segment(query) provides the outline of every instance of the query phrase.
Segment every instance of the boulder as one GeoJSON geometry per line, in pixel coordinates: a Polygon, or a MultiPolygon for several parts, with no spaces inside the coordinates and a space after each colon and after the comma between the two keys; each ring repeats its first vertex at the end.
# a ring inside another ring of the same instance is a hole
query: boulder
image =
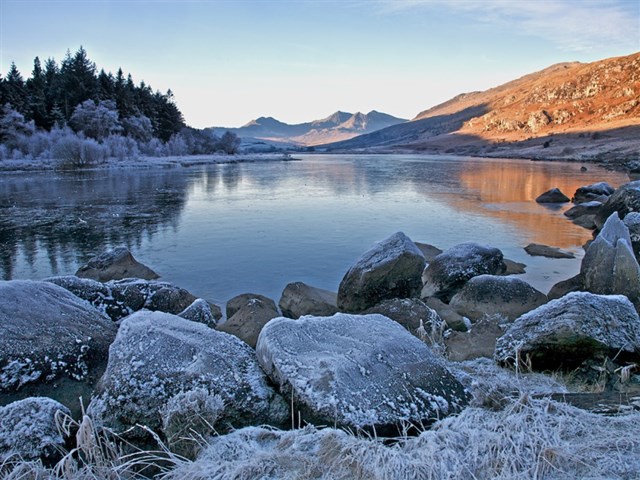
{"type": "Polygon", "coordinates": [[[626,295],[636,306],[640,308],[640,266],[634,255],[628,228],[618,217],[617,213],[613,213],[606,222],[595,240],[590,244],[582,261],[580,272],[582,276],[585,290],[593,293],[604,294],[617,294],[626,295]]]}
{"type": "Polygon", "coordinates": [[[274,383],[279,385],[285,397],[291,399],[302,420],[315,424],[330,425],[355,429],[375,430],[378,434],[397,433],[402,424],[424,424],[460,411],[468,401],[466,391],[425,344],[413,336],[401,325],[381,315],[354,315],[339,313],[331,317],[304,316],[297,320],[280,317],[272,320],[265,326],[258,339],[257,354],[261,366],[274,383]]]}
{"type": "Polygon", "coordinates": [[[337,294],[330,291],[310,286],[302,282],[294,282],[287,285],[283,291],[279,303],[282,315],[291,318],[296,319],[303,315],[330,316],[338,312],[337,303],[337,294]]]}
{"type": "Polygon", "coordinates": [[[61,415],[70,415],[70,411],[65,406],[54,400],[44,397],[32,397],[14,402],[4,407],[0,407],[0,466],[11,457],[25,461],[42,461],[45,466],[52,466],[60,459],[67,440],[60,432],[56,418],[61,415]]]}
{"type": "MultiPolygon", "coordinates": [[[[506,258],[503,259],[506,269],[499,275],[504,275],[506,276],[526,273],[526,264],[517,262],[506,258]]],[[[427,264],[431,263],[437,255],[443,253],[443,250],[429,244],[415,242],[416,245],[421,251],[425,257],[427,264]]]]}
{"type": "Polygon", "coordinates": [[[437,312],[439,316],[446,324],[449,329],[462,332],[466,331],[471,327],[471,323],[469,319],[462,316],[455,311],[452,307],[435,297],[431,297],[424,299],[426,305],[437,312]]]}
{"type": "Polygon", "coordinates": [[[415,242],[415,244],[418,248],[423,254],[427,263],[430,263],[435,257],[444,251],[432,245],[423,243],[415,242]]]}
{"type": "Polygon", "coordinates": [[[497,339],[504,334],[504,327],[494,318],[484,318],[473,325],[469,331],[463,332],[455,331],[450,333],[445,339],[445,345],[447,358],[451,361],[458,362],[480,358],[492,358],[494,353],[497,339]]]}
{"type": "Polygon", "coordinates": [[[264,301],[254,297],[234,313],[232,317],[217,327],[218,330],[235,336],[249,345],[250,347],[255,348],[258,336],[260,332],[266,323],[273,318],[278,317],[279,313],[272,300],[264,301]]]}
{"type": "Polygon", "coordinates": [[[408,330],[413,335],[423,340],[426,340],[425,335],[434,330],[438,330],[443,326],[443,321],[435,310],[432,309],[419,299],[411,298],[413,299],[396,299],[386,300],[362,313],[367,314],[380,314],[397,322],[408,330]]]}
{"type": "Polygon", "coordinates": [[[201,323],[211,328],[215,328],[221,317],[221,312],[218,306],[213,306],[203,299],[197,299],[189,306],[177,315],[182,318],[196,322],[201,323]]]}
{"type": "Polygon", "coordinates": [[[46,282],[14,280],[10,281],[0,281],[0,380],[0,405],[31,396],[48,396],[57,400],[76,413],[79,406],[78,397],[89,398],[95,383],[104,370],[108,349],[116,334],[117,327],[108,317],[62,287],[46,282]]]}
{"type": "Polygon", "coordinates": [[[624,223],[628,229],[632,247],[637,260],[640,262],[640,213],[636,212],[633,212],[626,215],[624,219],[624,223]]]}
{"type": "Polygon", "coordinates": [[[267,306],[277,311],[277,306],[273,300],[265,296],[259,294],[249,293],[245,293],[236,296],[229,300],[226,305],[226,314],[227,318],[231,318],[236,312],[249,303],[254,300],[258,300],[267,306]]]}
{"type": "Polygon", "coordinates": [[[82,278],[88,278],[102,282],[106,282],[110,280],[116,280],[128,278],[137,278],[151,280],[158,278],[160,276],[148,267],[136,261],[130,251],[125,247],[116,247],[118,248],[106,251],[92,258],[84,265],[79,268],[75,275],[82,278]]]}
{"type": "Polygon", "coordinates": [[[347,312],[359,312],[375,305],[386,299],[415,297],[419,295],[421,286],[421,275],[426,263],[423,255],[411,240],[402,232],[397,232],[374,246],[359,257],[345,275],[340,284],[338,292],[337,303],[339,310],[347,312]]]}
{"type": "Polygon", "coordinates": [[[499,249],[470,242],[454,246],[436,257],[427,267],[424,271],[422,277],[424,284],[421,294],[422,299],[434,296],[447,303],[455,293],[460,290],[469,279],[482,274],[496,275],[504,272],[506,267],[503,261],[503,254],[499,249]]]}
{"type": "Polygon", "coordinates": [[[640,212],[640,180],[627,183],[621,186],[610,196],[608,200],[599,211],[595,218],[595,222],[598,229],[601,229],[606,221],[614,212],[618,212],[619,218],[624,219],[628,213],[636,212],[640,212]]]}
{"type": "Polygon", "coordinates": [[[562,297],[568,293],[578,291],[584,291],[584,284],[582,276],[578,274],[566,280],[561,281],[552,286],[547,296],[549,300],[557,299],[562,297]]]}
{"type": "Polygon", "coordinates": [[[584,361],[604,354],[623,360],[629,356],[634,357],[640,350],[640,319],[633,306],[626,297],[620,295],[606,296],[583,292],[572,292],[561,298],[550,302],[520,317],[510,325],[504,335],[498,339],[494,357],[498,362],[512,364],[518,359],[536,369],[574,368],[584,361]]]}
{"type": "Polygon", "coordinates": [[[543,193],[537,197],[535,201],[538,203],[565,203],[571,201],[568,197],[557,188],[553,188],[543,193]]]}
{"type": "Polygon", "coordinates": [[[606,182],[598,182],[590,185],[579,187],[574,194],[571,200],[574,204],[579,204],[592,201],[603,196],[607,197],[613,194],[615,190],[611,185],[606,182]]]}
{"type": "Polygon", "coordinates": [[[503,261],[506,267],[505,271],[499,274],[506,276],[513,275],[522,274],[526,273],[526,264],[518,262],[505,258],[503,261]]]}
{"type": "Polygon", "coordinates": [[[115,299],[112,294],[111,288],[105,284],[91,279],[70,275],[68,276],[57,276],[44,279],[44,281],[57,285],[67,290],[76,296],[91,303],[96,309],[105,314],[115,321],[128,315],[133,311],[122,302],[115,299]]]}
{"type": "Polygon", "coordinates": [[[557,247],[553,247],[545,245],[531,243],[523,248],[527,253],[532,256],[543,256],[549,258],[575,258],[575,254],[571,252],[563,250],[557,247]]]}
{"type": "Polygon", "coordinates": [[[595,214],[590,214],[586,215],[583,215],[579,217],[573,219],[572,222],[577,225],[587,229],[592,230],[596,229],[595,214]]]}
{"type": "Polygon", "coordinates": [[[481,275],[471,278],[452,298],[449,305],[461,315],[466,317],[475,322],[485,316],[499,315],[511,321],[525,313],[538,307],[547,302],[547,296],[522,280],[512,277],[481,275]]]}
{"type": "Polygon", "coordinates": [[[148,293],[143,307],[153,311],[159,311],[177,315],[191,305],[198,298],[186,290],[167,283],[159,282],[148,282],[148,293]]]}
{"type": "MultiPolygon", "coordinates": [[[[235,337],[174,315],[160,312],[140,311],[123,320],[114,343],[110,348],[108,366],[96,389],[95,394],[88,408],[88,413],[99,424],[121,433],[138,424],[143,425],[169,438],[175,431],[176,419],[197,416],[206,419],[207,430],[189,432],[193,435],[210,435],[214,432],[223,433],[242,426],[268,424],[279,426],[286,420],[288,413],[286,404],[269,385],[256,360],[255,351],[235,337]]],[[[127,439],[145,439],[147,434],[139,428],[127,432],[127,439]]]]}
{"type": "Polygon", "coordinates": [[[582,203],[578,204],[564,212],[564,215],[573,220],[586,215],[595,215],[602,208],[603,204],[597,201],[588,201],[590,202],[582,203]]]}

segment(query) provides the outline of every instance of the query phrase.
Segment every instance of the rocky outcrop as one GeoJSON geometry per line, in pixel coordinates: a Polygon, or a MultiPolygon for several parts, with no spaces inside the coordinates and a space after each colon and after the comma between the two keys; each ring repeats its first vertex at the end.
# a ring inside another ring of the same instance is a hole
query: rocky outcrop
{"type": "Polygon", "coordinates": [[[273,300],[265,296],[259,294],[249,293],[245,293],[236,296],[229,300],[226,305],[226,314],[227,318],[231,318],[236,312],[249,303],[254,300],[259,300],[263,304],[274,310],[277,310],[277,306],[273,300]]]}
{"type": "Polygon", "coordinates": [[[221,324],[217,327],[218,330],[235,336],[249,345],[250,347],[255,348],[259,333],[268,321],[280,315],[273,301],[269,299],[265,301],[259,298],[253,298],[247,300],[246,304],[242,306],[225,322],[221,324]]]}
{"type": "Polygon", "coordinates": [[[535,199],[537,203],[565,203],[570,201],[569,197],[566,196],[559,188],[553,188],[545,192],[540,195],[535,199]]]}
{"type": "Polygon", "coordinates": [[[608,197],[614,193],[615,189],[611,185],[606,182],[600,182],[578,188],[571,200],[574,204],[579,204],[592,201],[603,197],[608,197]]]}
{"type": "Polygon", "coordinates": [[[434,329],[437,330],[442,327],[443,321],[440,317],[437,312],[428,306],[419,299],[414,298],[410,299],[395,299],[387,300],[363,312],[365,314],[380,314],[397,322],[408,330],[412,334],[422,340],[429,340],[425,337],[434,329]]]}
{"type": "Polygon", "coordinates": [[[402,422],[422,424],[460,411],[467,402],[467,394],[459,383],[446,369],[425,344],[410,334],[401,325],[381,315],[352,315],[339,313],[331,317],[303,317],[293,320],[282,317],[273,320],[266,325],[258,340],[257,353],[260,364],[274,382],[279,385],[285,397],[295,402],[294,409],[299,412],[302,420],[321,425],[335,425],[359,430],[375,428],[378,435],[396,431],[402,422]]]}
{"type": "Polygon", "coordinates": [[[628,213],[636,212],[640,212],[640,180],[627,183],[619,187],[609,198],[595,217],[595,223],[598,229],[603,228],[605,222],[614,212],[618,212],[619,218],[624,219],[628,213]]]}
{"type": "Polygon", "coordinates": [[[549,258],[575,258],[575,255],[571,252],[566,251],[555,247],[545,245],[537,244],[532,243],[523,248],[529,255],[536,256],[543,256],[549,258]]]}
{"type": "Polygon", "coordinates": [[[457,245],[437,256],[427,267],[424,271],[422,277],[424,284],[421,294],[422,299],[434,296],[446,302],[461,289],[468,280],[476,276],[484,274],[494,275],[502,273],[506,268],[503,259],[503,253],[498,249],[469,242],[457,245]]]}
{"type": "Polygon", "coordinates": [[[459,314],[475,321],[487,316],[498,315],[512,321],[523,314],[538,307],[547,302],[547,296],[522,280],[512,277],[507,277],[487,275],[481,275],[470,279],[456,295],[451,299],[450,304],[459,314]]]}
{"type": "Polygon", "coordinates": [[[130,251],[125,247],[120,247],[106,251],[92,258],[84,265],[79,268],[75,275],[82,278],[87,278],[103,282],[128,278],[137,278],[151,280],[159,278],[159,275],[148,267],[136,261],[130,251]]]}
{"type": "Polygon", "coordinates": [[[620,295],[610,296],[597,295],[585,292],[574,292],[550,302],[520,317],[511,324],[503,336],[498,339],[494,357],[498,362],[511,364],[520,361],[537,369],[575,368],[585,360],[603,355],[617,358],[621,360],[630,355],[635,355],[640,352],[640,319],[633,306],[626,297],[620,295]]]}
{"type": "Polygon", "coordinates": [[[0,465],[11,457],[25,461],[42,461],[44,465],[54,465],[62,456],[62,452],[67,439],[60,432],[56,418],[60,415],[70,415],[70,411],[65,406],[54,400],[44,397],[31,397],[10,404],[4,407],[0,407],[0,465]]]}
{"type": "Polygon", "coordinates": [[[339,310],[347,312],[359,312],[371,307],[386,299],[418,297],[422,286],[421,275],[426,263],[423,255],[411,240],[402,232],[398,232],[376,244],[357,259],[341,281],[338,292],[337,303],[339,310]]]}
{"type": "MultiPolygon", "coordinates": [[[[200,416],[207,420],[205,431],[189,432],[193,434],[210,435],[214,432],[222,433],[238,427],[263,424],[280,425],[286,420],[288,411],[285,403],[268,384],[251,348],[235,337],[173,315],[159,312],[141,311],[123,320],[115,340],[109,352],[109,363],[87,411],[99,423],[121,433],[139,423],[168,437],[175,433],[176,419],[200,416]]],[[[134,429],[127,434],[131,438],[145,437],[147,433],[134,429]]]]}
{"type": "Polygon", "coordinates": [[[337,294],[330,291],[310,286],[302,282],[294,282],[287,285],[283,291],[279,303],[280,308],[283,316],[290,318],[296,319],[303,315],[326,316],[330,316],[338,312],[337,301],[337,294]]]}
{"type": "Polygon", "coordinates": [[[640,309],[640,266],[634,254],[628,228],[618,217],[618,213],[613,213],[607,220],[602,229],[594,241],[590,244],[582,261],[580,273],[583,279],[584,289],[590,292],[601,294],[618,294],[625,295],[640,309]]]}
{"type": "Polygon", "coordinates": [[[0,378],[0,405],[31,396],[48,396],[58,400],[76,412],[78,408],[78,397],[89,398],[94,384],[103,372],[109,347],[116,335],[117,326],[105,315],[63,288],[46,282],[13,280],[0,282],[0,378]]]}

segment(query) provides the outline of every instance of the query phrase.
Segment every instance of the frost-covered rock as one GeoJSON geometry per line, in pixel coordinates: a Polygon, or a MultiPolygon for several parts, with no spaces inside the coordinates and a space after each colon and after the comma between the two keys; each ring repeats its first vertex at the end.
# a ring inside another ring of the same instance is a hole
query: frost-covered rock
{"type": "Polygon", "coordinates": [[[602,228],[607,219],[615,212],[618,212],[620,218],[624,219],[627,214],[634,212],[640,212],[640,180],[627,183],[621,186],[610,196],[608,200],[603,206],[595,217],[595,221],[597,228],[602,228]]]}
{"type": "Polygon", "coordinates": [[[303,315],[330,316],[338,312],[337,301],[337,294],[330,291],[310,286],[302,282],[294,282],[287,285],[283,291],[279,303],[283,316],[296,319],[303,315]]]}
{"type": "MultiPolygon", "coordinates": [[[[160,312],[140,311],[124,319],[109,353],[108,365],[87,411],[101,423],[120,432],[139,423],[156,431],[163,431],[163,419],[179,405],[184,404],[186,409],[192,402],[175,401],[175,396],[185,400],[184,395],[197,390],[201,395],[218,396],[225,407],[209,413],[217,419],[213,427],[219,434],[233,427],[262,424],[281,425],[287,417],[288,411],[285,403],[268,384],[251,348],[235,337],[173,315],[160,312]]],[[[204,405],[219,405],[218,400],[209,402],[205,401],[204,405]]]]}
{"type": "Polygon", "coordinates": [[[148,267],[136,261],[130,251],[125,247],[116,247],[118,248],[106,251],[92,258],[76,272],[76,276],[83,278],[88,278],[102,282],[130,278],[137,278],[151,280],[158,278],[160,276],[148,267]]]}
{"type": "Polygon", "coordinates": [[[398,232],[376,244],[357,259],[341,281],[338,292],[337,303],[339,310],[347,312],[355,312],[362,311],[377,304],[386,299],[418,297],[421,286],[421,274],[426,264],[424,256],[411,240],[403,232],[398,232]]]}
{"type": "Polygon", "coordinates": [[[640,309],[640,267],[633,251],[628,227],[618,218],[618,214],[614,212],[607,220],[602,229],[594,241],[590,244],[582,261],[580,273],[583,279],[584,290],[600,294],[618,294],[625,295],[640,309]]]}
{"type": "Polygon", "coordinates": [[[150,310],[171,313],[177,315],[191,305],[198,298],[186,290],[167,283],[159,282],[148,282],[148,295],[145,302],[144,307],[150,310]]]}
{"type": "Polygon", "coordinates": [[[575,258],[575,254],[571,252],[566,251],[559,248],[540,244],[531,243],[527,245],[524,249],[529,255],[534,256],[543,256],[549,258],[575,258]]]}
{"type": "Polygon", "coordinates": [[[408,330],[412,334],[421,339],[425,339],[425,333],[429,332],[433,329],[439,329],[443,322],[437,312],[428,306],[422,300],[415,298],[409,299],[395,299],[387,300],[363,312],[365,314],[380,314],[397,322],[408,330]]]}
{"type": "Polygon", "coordinates": [[[4,407],[0,407],[0,465],[12,456],[27,461],[42,460],[44,464],[51,465],[61,458],[61,452],[67,440],[60,433],[56,419],[60,415],[70,416],[70,412],[65,406],[54,400],[44,397],[30,397],[10,404],[4,407]]]}
{"type": "Polygon", "coordinates": [[[483,317],[497,314],[510,320],[514,320],[522,314],[534,309],[547,302],[547,296],[519,278],[487,275],[480,275],[469,280],[457,294],[451,299],[450,304],[459,314],[474,321],[483,317]]]}
{"type": "Polygon", "coordinates": [[[543,193],[536,198],[536,203],[565,203],[571,201],[559,188],[553,188],[543,193]]]}
{"type": "Polygon", "coordinates": [[[604,354],[621,358],[627,355],[640,353],[640,319],[633,306],[626,297],[619,295],[606,296],[583,292],[572,292],[561,298],[550,302],[518,318],[497,341],[494,358],[501,363],[513,363],[518,359],[525,362],[530,361],[534,369],[551,369],[575,367],[587,359],[604,354]]]}
{"type": "Polygon", "coordinates": [[[427,267],[424,271],[422,277],[424,284],[421,294],[422,299],[434,296],[446,302],[461,289],[468,280],[476,276],[484,274],[495,275],[502,273],[506,268],[503,259],[503,253],[498,249],[469,242],[454,246],[436,257],[427,267]]]}
{"type": "Polygon", "coordinates": [[[436,311],[441,319],[445,321],[447,327],[455,331],[467,331],[471,326],[471,321],[467,318],[462,316],[455,311],[452,307],[435,297],[429,297],[424,300],[426,305],[436,311]]]}
{"type": "Polygon", "coordinates": [[[609,196],[613,194],[615,190],[611,185],[606,182],[598,182],[590,185],[579,187],[574,194],[571,201],[576,204],[583,204],[594,200],[603,196],[609,196]]]}
{"type": "Polygon", "coordinates": [[[78,407],[78,397],[82,395],[88,398],[95,382],[105,368],[107,351],[116,334],[117,327],[108,317],[62,287],[45,282],[14,280],[15,281],[0,281],[0,404],[29,396],[48,396],[59,400],[73,410],[78,407]]]}
{"type": "Polygon", "coordinates": [[[211,305],[206,300],[199,298],[177,315],[188,320],[204,324],[211,328],[215,328],[221,316],[221,312],[218,306],[214,306],[215,311],[213,310],[211,305]]]}
{"type": "Polygon", "coordinates": [[[229,300],[226,305],[226,314],[227,318],[231,318],[236,312],[254,300],[258,300],[266,306],[268,306],[274,310],[277,310],[277,306],[273,300],[265,296],[259,294],[249,293],[245,293],[236,296],[229,300]]]}
{"type": "Polygon", "coordinates": [[[467,402],[466,392],[425,344],[413,336],[396,322],[378,314],[356,315],[339,313],[331,317],[304,316],[297,320],[280,317],[272,320],[263,329],[258,340],[257,353],[260,364],[274,382],[280,385],[284,396],[292,399],[303,420],[316,424],[341,426],[359,429],[375,428],[378,433],[396,430],[401,422],[423,423],[459,412],[467,402]]]}
{"type": "Polygon", "coordinates": [[[278,317],[279,313],[273,301],[269,299],[266,302],[258,298],[253,298],[234,313],[232,317],[225,322],[219,325],[217,329],[235,336],[249,345],[251,347],[255,349],[258,336],[266,323],[273,318],[278,317]]]}
{"type": "Polygon", "coordinates": [[[631,212],[624,218],[624,222],[628,229],[633,250],[637,260],[640,262],[640,212],[631,212]]]}

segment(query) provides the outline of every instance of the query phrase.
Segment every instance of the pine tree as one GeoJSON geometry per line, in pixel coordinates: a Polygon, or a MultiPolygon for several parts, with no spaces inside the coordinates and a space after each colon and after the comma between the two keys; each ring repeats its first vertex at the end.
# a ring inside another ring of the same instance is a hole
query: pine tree
{"type": "Polygon", "coordinates": [[[26,81],[26,87],[28,94],[28,110],[26,118],[34,121],[37,127],[48,128],[52,126],[48,123],[45,92],[46,86],[45,76],[41,66],[40,60],[37,56],[34,60],[34,66],[31,77],[26,81]]]}
{"type": "Polygon", "coordinates": [[[75,107],[79,104],[87,100],[96,98],[97,87],[96,68],[95,64],[88,59],[87,54],[82,45],[73,56],[68,51],[60,69],[61,83],[63,89],[64,101],[63,108],[67,121],[71,116],[75,107]]]}
{"type": "Polygon", "coordinates": [[[24,81],[14,62],[12,62],[10,69],[3,83],[4,87],[4,91],[5,103],[9,103],[13,109],[23,115],[25,115],[27,108],[27,103],[28,95],[24,81]]]}

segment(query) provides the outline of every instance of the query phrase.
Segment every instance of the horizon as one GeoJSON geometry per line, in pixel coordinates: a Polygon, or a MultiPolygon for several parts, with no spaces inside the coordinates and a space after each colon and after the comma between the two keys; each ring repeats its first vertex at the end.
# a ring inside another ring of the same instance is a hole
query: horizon
{"type": "Polygon", "coordinates": [[[464,92],[486,90],[557,63],[577,61],[586,63],[606,58],[628,55],[640,51],[640,3],[629,0],[514,2],[503,0],[447,2],[443,0],[388,0],[332,2],[288,1],[212,1],[114,0],[83,3],[78,1],[0,0],[0,74],[5,75],[13,61],[25,79],[30,76],[34,58],[55,58],[59,64],[68,49],[73,53],[82,45],[96,66],[115,73],[120,66],[138,84],[142,81],[163,92],[171,89],[188,125],[198,128],[217,127],[238,127],[260,117],[272,117],[284,123],[296,124],[324,118],[337,111],[366,113],[372,110],[411,120],[419,113],[464,92]]]}

